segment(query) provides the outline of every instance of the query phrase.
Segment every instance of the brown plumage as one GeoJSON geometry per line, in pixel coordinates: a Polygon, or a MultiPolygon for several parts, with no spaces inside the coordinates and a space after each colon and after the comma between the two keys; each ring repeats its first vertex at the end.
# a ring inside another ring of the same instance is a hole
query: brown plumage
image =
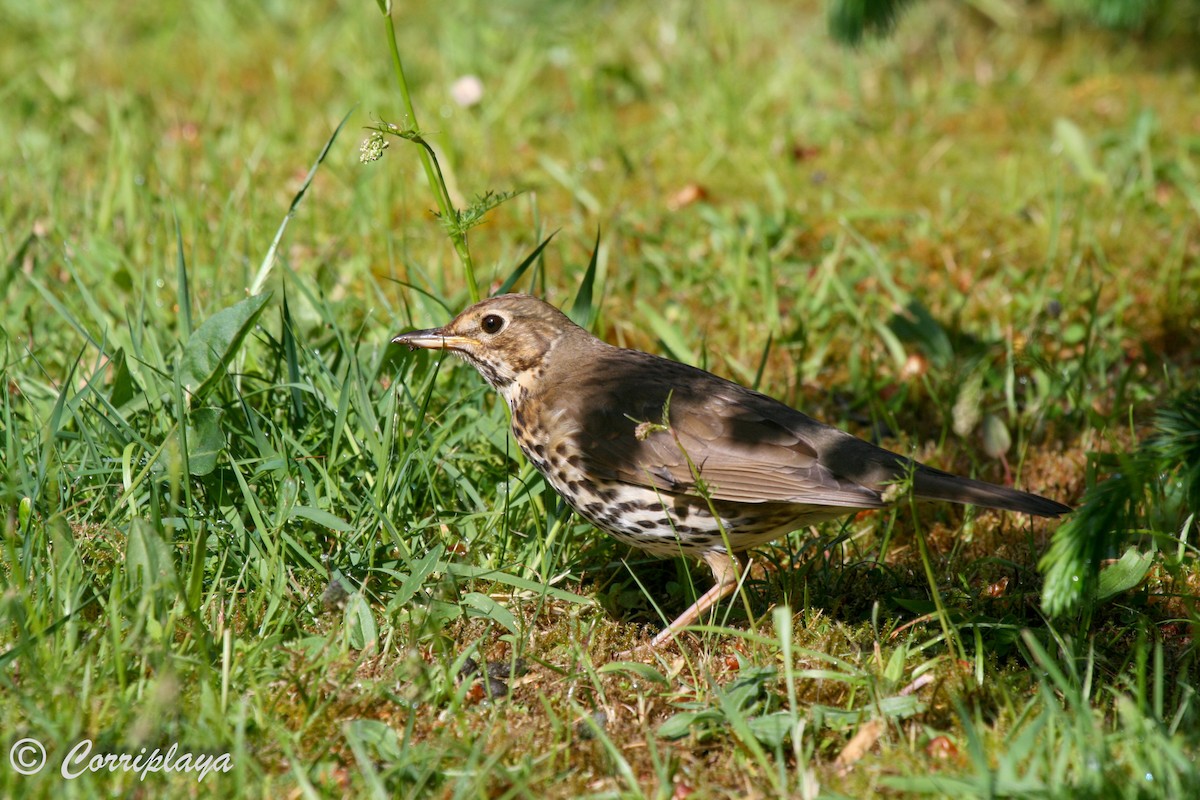
{"type": "Polygon", "coordinates": [[[514,435],[522,451],[575,511],[621,541],[661,556],[692,555],[708,562],[717,584],[651,642],[660,645],[737,587],[737,554],[814,522],[884,506],[887,486],[910,475],[915,496],[1056,518],[1071,508],[1044,497],[954,475],[922,465],[818,421],[767,396],[694,367],[603,342],[575,324],[557,309],[531,296],[514,294],[491,298],[466,309],[444,327],[398,335],[393,341],[414,348],[449,350],[472,364],[504,398],[510,408],[514,435]]]}

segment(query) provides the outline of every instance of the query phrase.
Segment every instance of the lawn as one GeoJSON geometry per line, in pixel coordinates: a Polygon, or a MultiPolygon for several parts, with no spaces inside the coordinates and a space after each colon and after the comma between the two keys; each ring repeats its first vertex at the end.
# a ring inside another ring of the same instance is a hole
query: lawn
{"type": "Polygon", "coordinates": [[[1195,7],[1184,3],[1139,32],[1103,30],[1071,9],[1013,2],[923,2],[910,9],[891,36],[849,50],[830,39],[821,2],[398,4],[388,20],[374,2],[0,2],[0,286],[5,304],[0,428],[5,519],[0,564],[0,796],[525,797],[1200,797],[1197,525],[1200,491],[1200,91],[1195,7]],[[474,299],[511,285],[571,311],[604,340],[704,367],[927,464],[1040,493],[1080,509],[1062,521],[913,501],[795,532],[756,552],[741,592],[673,646],[624,658],[710,586],[704,565],[645,557],[574,517],[513,444],[505,406],[466,364],[390,344],[398,332],[443,324],[474,299]],[[407,110],[388,41],[393,29],[415,115],[407,110]],[[438,196],[423,160],[432,151],[446,185],[438,196]]]}

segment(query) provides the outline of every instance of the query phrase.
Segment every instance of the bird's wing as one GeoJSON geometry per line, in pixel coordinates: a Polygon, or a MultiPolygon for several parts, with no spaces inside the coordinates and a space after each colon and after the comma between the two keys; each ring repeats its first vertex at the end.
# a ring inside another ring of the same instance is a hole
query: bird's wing
{"type": "Polygon", "coordinates": [[[1047,498],[946,473],[915,462],[822,423],[771,398],[698,369],[647,354],[604,346],[604,350],[562,384],[577,388],[570,401],[553,404],[574,424],[558,428],[573,438],[586,472],[597,479],[628,482],[675,494],[706,495],[712,499],[749,503],[784,503],[865,509],[882,507],[885,486],[911,473],[915,496],[1052,517],[1067,513],[1071,508],[1047,498]]]}
{"type": "Polygon", "coordinates": [[[645,370],[620,383],[599,380],[581,402],[577,438],[586,471],[594,477],[652,487],[675,494],[706,494],[712,499],[751,503],[780,502],[865,509],[884,506],[880,492],[839,475],[822,463],[815,443],[789,423],[791,415],[810,423],[819,434],[826,427],[771,399],[693,368],[657,359],[645,370]]]}

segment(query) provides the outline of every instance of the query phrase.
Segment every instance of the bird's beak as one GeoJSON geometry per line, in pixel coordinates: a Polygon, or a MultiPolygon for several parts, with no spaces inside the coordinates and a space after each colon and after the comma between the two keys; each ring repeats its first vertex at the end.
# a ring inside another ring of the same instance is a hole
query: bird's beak
{"type": "Polygon", "coordinates": [[[461,350],[478,343],[473,338],[461,336],[446,334],[442,328],[431,329],[414,331],[396,336],[391,342],[407,346],[410,350],[420,348],[434,350],[461,350]]]}

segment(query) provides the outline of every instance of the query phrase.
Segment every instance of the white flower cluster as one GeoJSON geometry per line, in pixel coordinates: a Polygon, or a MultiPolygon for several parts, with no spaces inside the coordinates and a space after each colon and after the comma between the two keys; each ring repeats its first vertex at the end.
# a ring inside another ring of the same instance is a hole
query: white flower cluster
{"type": "Polygon", "coordinates": [[[360,147],[360,163],[368,163],[376,161],[382,158],[384,150],[389,147],[389,142],[382,133],[375,131],[368,138],[364,140],[360,147]]]}

